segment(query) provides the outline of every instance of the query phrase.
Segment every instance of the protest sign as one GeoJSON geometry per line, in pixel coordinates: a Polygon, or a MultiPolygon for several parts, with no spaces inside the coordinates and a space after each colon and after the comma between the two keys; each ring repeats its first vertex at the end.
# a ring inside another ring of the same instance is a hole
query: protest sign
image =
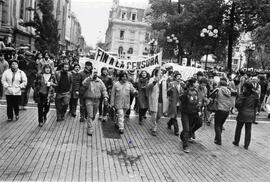
{"type": "Polygon", "coordinates": [[[154,67],[161,66],[162,58],[162,54],[160,53],[154,55],[148,58],[141,60],[136,60],[138,61],[132,60],[121,60],[109,54],[105,51],[99,48],[98,48],[96,53],[95,62],[97,63],[101,63],[105,64],[109,67],[116,69],[123,70],[139,70],[146,69],[150,67],[154,67]]]}

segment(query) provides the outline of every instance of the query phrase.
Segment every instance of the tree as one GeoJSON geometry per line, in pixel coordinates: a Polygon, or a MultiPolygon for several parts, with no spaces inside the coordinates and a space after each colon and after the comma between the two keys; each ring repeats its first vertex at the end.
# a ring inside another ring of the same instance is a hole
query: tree
{"type": "Polygon", "coordinates": [[[24,23],[24,26],[30,26],[36,29],[35,31],[36,35],[35,44],[36,49],[43,52],[43,51],[47,51],[52,54],[57,55],[59,51],[59,41],[60,37],[58,33],[58,24],[53,14],[53,0],[40,0],[37,5],[37,10],[35,10],[34,15],[34,20],[29,22],[24,23]],[[40,13],[36,12],[40,10],[40,13]]]}
{"type": "Polygon", "coordinates": [[[211,47],[210,52],[215,54],[219,60],[225,60],[226,56],[225,52],[227,43],[227,36],[223,22],[223,14],[227,7],[227,5],[223,3],[223,0],[192,0],[194,1],[186,0],[181,0],[181,10],[179,14],[179,6],[175,3],[171,3],[166,0],[151,0],[151,11],[147,17],[147,18],[151,23],[153,29],[159,31],[164,30],[164,35],[159,37],[159,43],[164,49],[164,57],[170,57],[172,53],[173,45],[166,43],[166,36],[173,34],[177,35],[180,40],[181,46],[180,54],[183,55],[189,59],[199,60],[206,53],[205,46],[210,43],[211,47]],[[219,37],[216,39],[201,39],[200,34],[201,30],[211,24],[219,30],[219,37]]]}

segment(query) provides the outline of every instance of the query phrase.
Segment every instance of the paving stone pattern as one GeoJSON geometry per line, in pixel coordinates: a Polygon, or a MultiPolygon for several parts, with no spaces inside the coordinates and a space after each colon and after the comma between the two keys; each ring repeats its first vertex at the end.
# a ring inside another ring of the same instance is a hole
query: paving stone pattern
{"type": "Polygon", "coordinates": [[[103,134],[102,123],[96,120],[95,125],[95,131],[92,137],[87,136],[86,131],[86,123],[80,123],[78,116],[75,118],[68,116],[66,121],[62,122],[56,122],[56,115],[54,110],[50,111],[47,122],[42,128],[38,127],[37,118],[37,108],[31,108],[21,113],[18,121],[6,122],[6,107],[0,106],[0,181],[109,181],[117,182],[120,181],[167,181],[171,182],[186,181],[229,181],[233,182],[238,181],[270,181],[270,139],[269,134],[270,128],[270,124],[265,123],[257,125],[253,125],[253,136],[250,149],[248,150],[243,149],[243,140],[239,148],[231,145],[235,127],[235,122],[230,121],[225,124],[225,130],[223,133],[223,146],[218,146],[213,143],[214,134],[213,125],[209,126],[205,125],[199,130],[196,136],[196,143],[191,144],[191,153],[186,154],[182,151],[180,139],[172,134],[174,133],[166,128],[166,123],[167,119],[163,119],[159,124],[158,136],[154,137],[150,135],[150,125],[149,121],[142,126],[138,125],[137,116],[132,116],[130,121],[126,125],[125,133],[119,138],[105,138],[103,134]]]}

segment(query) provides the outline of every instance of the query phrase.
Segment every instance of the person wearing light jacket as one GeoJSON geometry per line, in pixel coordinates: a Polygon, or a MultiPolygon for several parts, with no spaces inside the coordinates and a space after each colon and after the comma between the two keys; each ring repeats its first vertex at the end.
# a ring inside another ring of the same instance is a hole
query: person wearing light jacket
{"type": "Polygon", "coordinates": [[[17,60],[12,60],[11,63],[11,68],[6,70],[3,74],[2,76],[2,80],[1,81],[4,88],[7,102],[7,113],[8,121],[12,121],[13,119],[13,110],[15,114],[15,119],[18,120],[19,118],[19,102],[21,97],[22,91],[22,89],[26,87],[27,83],[27,79],[26,75],[23,71],[18,68],[18,64],[17,60]]]}
{"type": "Polygon", "coordinates": [[[87,124],[88,126],[87,133],[90,137],[93,133],[93,122],[97,113],[99,106],[100,98],[103,97],[104,99],[104,104],[108,105],[108,95],[105,84],[104,84],[102,80],[97,77],[97,72],[98,71],[94,70],[92,75],[86,78],[82,83],[83,87],[85,87],[85,91],[83,97],[85,100],[86,107],[87,113],[87,124]]]}
{"type": "Polygon", "coordinates": [[[221,146],[222,142],[221,136],[222,132],[222,128],[229,114],[231,107],[232,103],[231,96],[231,92],[228,86],[226,78],[221,78],[219,83],[219,87],[212,92],[209,97],[213,97],[215,94],[217,101],[217,110],[215,113],[214,125],[215,131],[215,136],[214,143],[221,146]]]}
{"type": "Polygon", "coordinates": [[[137,92],[133,86],[127,79],[127,73],[125,72],[121,72],[119,75],[119,81],[116,82],[113,86],[111,94],[111,103],[110,101],[111,106],[115,108],[116,109],[117,117],[117,121],[116,125],[119,129],[119,133],[122,134],[124,133],[124,120],[125,114],[130,107],[130,95],[133,94],[137,93],[137,92]]]}

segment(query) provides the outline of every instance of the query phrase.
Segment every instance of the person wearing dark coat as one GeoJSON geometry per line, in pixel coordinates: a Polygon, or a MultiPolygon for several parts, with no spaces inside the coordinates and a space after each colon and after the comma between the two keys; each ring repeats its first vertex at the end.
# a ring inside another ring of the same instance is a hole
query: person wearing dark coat
{"type": "Polygon", "coordinates": [[[69,106],[69,113],[70,113],[72,117],[76,117],[76,110],[78,102],[79,97],[80,81],[80,77],[79,73],[80,69],[80,65],[75,63],[74,68],[71,73],[72,73],[73,82],[71,83],[73,84],[71,92],[71,96],[69,106]]]}
{"type": "Polygon", "coordinates": [[[181,79],[182,76],[181,75],[179,72],[175,72],[174,77],[174,81],[171,82],[167,91],[169,99],[168,110],[168,116],[170,119],[167,124],[169,130],[173,124],[174,129],[174,134],[177,136],[179,136],[179,128],[177,118],[178,114],[180,114],[180,110],[181,106],[180,97],[183,93],[184,91],[182,87],[183,83],[183,82],[181,79]]]}
{"type": "Polygon", "coordinates": [[[54,88],[57,84],[55,76],[52,73],[52,69],[49,65],[45,65],[43,68],[43,71],[39,74],[37,76],[34,82],[34,100],[37,104],[38,110],[38,117],[39,125],[41,128],[46,121],[47,119],[47,114],[49,111],[50,107],[50,103],[53,99],[54,95],[54,88]]]}
{"type": "Polygon", "coordinates": [[[139,110],[139,124],[142,125],[143,123],[144,118],[146,118],[146,113],[148,109],[148,103],[147,90],[146,90],[149,80],[149,75],[146,71],[142,71],[139,76],[139,79],[137,83],[136,84],[136,88],[138,91],[137,99],[139,110]]]}
{"type": "Polygon", "coordinates": [[[239,146],[239,143],[241,135],[242,128],[245,124],[245,134],[244,149],[248,149],[251,139],[251,129],[252,124],[256,119],[256,112],[258,108],[260,103],[258,94],[257,93],[253,91],[253,87],[251,83],[247,82],[243,84],[243,94],[242,94],[237,98],[236,103],[236,107],[238,111],[238,114],[236,119],[237,121],[236,127],[234,140],[233,143],[235,146],[239,146]]]}
{"type": "Polygon", "coordinates": [[[92,75],[92,73],[93,67],[91,62],[90,61],[86,61],[85,64],[85,68],[79,72],[80,78],[80,82],[79,80],[80,84],[79,93],[80,111],[80,122],[82,122],[86,121],[87,117],[87,113],[85,100],[83,96],[84,96],[85,90],[85,89],[82,84],[84,80],[88,77],[92,75]]]}
{"type": "MultiPolygon", "coordinates": [[[[104,67],[101,70],[101,74],[99,78],[102,80],[107,90],[109,97],[110,95],[113,84],[113,81],[112,76],[111,78],[108,74],[108,68],[104,67]]],[[[109,111],[108,105],[105,105],[104,102],[104,98],[102,97],[100,98],[99,109],[99,119],[102,119],[102,121],[107,121],[107,115],[109,111]]]]}

